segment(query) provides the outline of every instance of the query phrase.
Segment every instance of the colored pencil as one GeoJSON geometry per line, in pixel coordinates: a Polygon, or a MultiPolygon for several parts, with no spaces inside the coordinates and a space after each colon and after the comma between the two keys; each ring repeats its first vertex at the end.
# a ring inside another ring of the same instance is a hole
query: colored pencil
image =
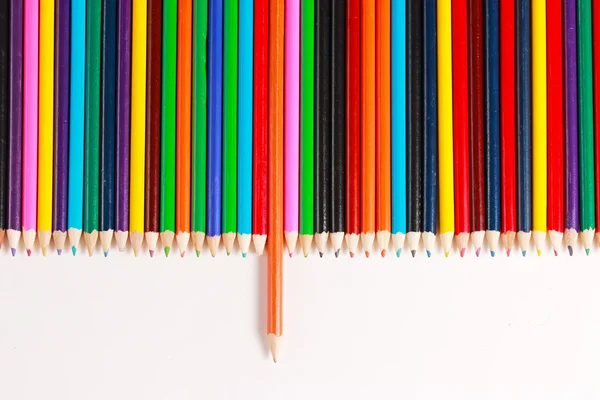
{"type": "Polygon", "coordinates": [[[175,234],[175,210],[176,142],[176,77],[177,55],[177,1],[169,1],[163,4],[162,82],[161,109],[161,176],[160,207],[160,235],[165,254],[168,258],[175,234]]]}
{"type": "Polygon", "coordinates": [[[468,18],[469,84],[469,129],[470,181],[471,241],[478,257],[480,253],[486,230],[485,221],[484,140],[483,69],[483,7],[482,0],[470,0],[468,7],[469,12],[468,18]]]}
{"type": "MultiPolygon", "coordinates": [[[[237,223],[237,237],[242,256],[246,255],[249,249],[252,231],[252,190],[253,182],[252,165],[253,145],[252,140],[253,128],[252,121],[253,99],[253,40],[254,0],[239,0],[239,49],[238,72],[238,152],[237,223]]],[[[297,170],[297,144],[296,147],[296,200],[298,195],[297,170]]],[[[204,68],[204,94],[206,77],[204,68]]],[[[296,40],[296,51],[298,52],[298,44],[296,40]]],[[[296,215],[296,233],[297,231],[297,213],[296,215]]],[[[296,114],[298,108],[296,102],[296,114]]],[[[206,26],[205,22],[202,26],[206,26]]],[[[296,118],[296,126],[298,122],[296,118]]]]}
{"type": "MultiPolygon", "coordinates": [[[[185,255],[190,235],[190,220],[191,146],[191,61],[192,39],[192,0],[178,0],[177,39],[177,103],[176,126],[176,235],[176,239],[181,258],[185,255]]],[[[229,116],[225,113],[224,117],[225,121],[229,116]]]]}
{"type": "Polygon", "coordinates": [[[518,0],[516,16],[517,36],[517,125],[518,130],[517,151],[517,171],[518,175],[517,186],[518,216],[517,237],[523,256],[525,256],[530,242],[532,226],[532,141],[532,124],[531,117],[532,113],[531,72],[532,68],[531,53],[531,5],[529,0],[518,0]]]}
{"type": "MultiPolygon", "coordinates": [[[[208,7],[208,0],[195,0],[193,7],[192,74],[192,155],[191,196],[191,220],[192,240],[198,257],[204,242],[206,227],[206,131],[207,109],[207,66],[206,62],[208,21],[207,17],[208,7]]],[[[246,69],[251,68],[247,64],[246,69]]]]}
{"type": "Polygon", "coordinates": [[[577,26],[578,72],[579,146],[580,206],[580,229],[584,247],[588,255],[595,233],[595,203],[594,152],[593,89],[592,31],[592,6],[590,0],[578,0],[577,5],[577,26]]]}
{"type": "Polygon", "coordinates": [[[469,195],[470,191],[469,162],[469,145],[468,72],[467,17],[467,0],[453,0],[452,5],[452,29],[453,93],[453,136],[454,172],[455,176],[454,185],[455,200],[454,204],[455,220],[455,232],[458,247],[461,257],[464,257],[470,234],[470,202],[469,195]]]}
{"type": "Polygon", "coordinates": [[[598,229],[600,228],[600,25],[597,24],[600,19],[600,7],[595,4],[592,8],[593,16],[593,64],[596,67],[593,69],[594,89],[594,129],[595,161],[595,190],[596,224],[596,239],[600,239],[600,233],[598,229]]]}
{"type": "Polygon", "coordinates": [[[501,161],[501,208],[502,224],[501,233],[503,245],[509,257],[516,234],[516,175],[515,158],[516,154],[515,131],[516,124],[515,115],[515,36],[515,2],[500,1],[500,32],[501,36],[500,43],[500,98],[501,102],[500,113],[501,145],[500,153],[501,161]]]}
{"type": "Polygon", "coordinates": [[[577,0],[566,0],[564,6],[565,28],[564,32],[565,90],[565,148],[566,170],[565,189],[565,230],[564,239],[571,257],[578,239],[579,227],[579,159],[578,149],[579,145],[578,128],[577,46],[577,0]]]}
{"type": "MultiPolygon", "coordinates": [[[[361,72],[360,61],[360,38],[361,4],[360,0],[348,0],[347,31],[347,95],[346,104],[347,108],[346,141],[346,152],[347,156],[346,165],[347,170],[346,179],[346,242],[350,256],[353,257],[357,250],[360,234],[360,223],[361,219],[360,198],[360,111],[361,91],[360,76],[361,72]]],[[[309,64],[307,68],[309,74],[313,74],[309,64]]],[[[301,60],[304,65],[304,51],[301,60]]],[[[313,87],[309,87],[306,91],[311,91],[313,87]]],[[[308,2],[302,2],[302,7],[308,2]]],[[[308,199],[312,203],[312,198],[308,199]]]]}
{"type": "Polygon", "coordinates": [[[484,5],[485,15],[484,27],[485,47],[485,139],[486,211],[486,241],[492,257],[494,257],[496,252],[501,229],[501,199],[500,176],[500,97],[499,22],[499,0],[486,0],[484,5]]]}
{"type": "Polygon", "coordinates": [[[412,255],[414,257],[420,241],[423,218],[423,133],[423,78],[422,74],[423,58],[423,6],[421,0],[409,0],[407,7],[408,35],[407,41],[408,45],[407,60],[407,80],[408,84],[407,97],[407,113],[408,117],[407,130],[407,153],[408,183],[407,187],[408,195],[407,209],[408,221],[406,240],[412,255]]]}
{"type": "Polygon", "coordinates": [[[376,11],[375,0],[362,0],[362,26],[361,89],[362,96],[361,109],[361,200],[362,207],[361,230],[361,242],[367,258],[372,249],[375,233],[375,148],[376,143],[375,136],[375,53],[376,11]]]}
{"type": "Polygon", "coordinates": [[[39,49],[39,0],[24,0],[23,63],[23,150],[22,219],[24,244],[29,256],[36,236],[37,214],[37,171],[38,144],[39,80],[38,71],[39,49]]]}
{"type": "Polygon", "coordinates": [[[262,255],[266,241],[267,231],[267,149],[268,119],[268,50],[268,41],[269,23],[268,16],[269,0],[256,0],[254,18],[254,42],[253,57],[254,61],[253,78],[253,160],[252,235],[255,250],[258,255],[262,255]]]}
{"type": "MultiPolygon", "coordinates": [[[[391,5],[391,105],[391,176],[392,180],[391,187],[391,227],[392,239],[397,257],[401,255],[406,233],[406,216],[407,212],[406,205],[406,148],[406,7],[404,3],[393,1],[391,5]]],[[[349,59],[348,66],[349,70],[353,68],[349,59]]],[[[348,81],[350,87],[352,80],[349,74],[348,81]]],[[[352,51],[348,40],[348,52],[352,51]]],[[[358,95],[356,100],[360,100],[358,95]]]]}
{"type": "Polygon", "coordinates": [[[52,236],[53,196],[53,160],[54,114],[54,63],[55,57],[54,38],[55,28],[54,30],[55,7],[54,0],[39,2],[39,150],[37,155],[38,159],[38,178],[37,218],[38,238],[42,252],[45,256],[52,236]]]}
{"type": "Polygon", "coordinates": [[[10,2],[6,1],[0,3],[0,248],[1,248],[7,226],[7,202],[8,195],[7,191],[8,177],[8,160],[9,156],[8,152],[9,138],[9,114],[10,110],[9,95],[9,89],[11,76],[9,72],[10,34],[10,2]]]}
{"type": "Polygon", "coordinates": [[[223,189],[222,202],[222,236],[226,252],[229,256],[232,251],[237,231],[237,131],[238,123],[237,118],[238,94],[237,90],[238,68],[238,0],[224,0],[223,46],[223,160],[222,185],[223,189]]]}
{"type": "Polygon", "coordinates": [[[87,21],[86,28],[86,53],[85,84],[85,115],[84,168],[84,205],[83,224],[84,238],[89,256],[92,255],[98,238],[99,196],[99,134],[101,63],[101,19],[102,0],[88,0],[86,14],[87,21]]]}
{"type": "Polygon", "coordinates": [[[267,275],[268,305],[267,329],[269,345],[274,362],[278,360],[282,331],[282,297],[283,281],[282,277],[283,225],[283,170],[284,88],[284,0],[271,0],[269,11],[270,36],[269,41],[269,143],[268,194],[270,215],[268,225],[269,240],[268,245],[268,271],[267,275]]]}
{"type": "Polygon", "coordinates": [[[69,151],[68,166],[69,170],[68,189],[68,210],[67,221],[69,242],[74,256],[78,247],[83,226],[83,193],[85,125],[84,121],[85,99],[85,56],[86,34],[86,0],[71,0],[71,27],[70,100],[69,151]]]}
{"type": "Polygon", "coordinates": [[[563,97],[563,26],[562,1],[547,2],[547,76],[548,80],[547,97],[548,105],[547,109],[548,125],[548,167],[547,178],[549,183],[547,200],[548,216],[547,222],[548,234],[556,256],[562,244],[564,225],[564,141],[563,97]]]}
{"type": "MultiPolygon", "coordinates": [[[[424,113],[423,168],[424,172],[423,189],[423,221],[422,232],[423,242],[428,258],[435,246],[438,221],[438,53],[438,35],[437,0],[426,0],[424,4],[425,27],[424,32],[424,61],[423,65],[424,75],[424,113]]],[[[441,95],[442,83],[440,82],[439,89],[441,95]]],[[[443,72],[440,68],[440,77],[443,72]]]]}
{"type": "Polygon", "coordinates": [[[131,106],[131,79],[132,5],[131,1],[119,1],[117,43],[117,78],[116,153],[115,172],[116,176],[115,205],[115,237],[119,251],[125,251],[129,230],[130,204],[130,140],[131,106]]]}
{"type": "Polygon", "coordinates": [[[284,153],[284,232],[286,244],[290,258],[294,252],[298,236],[299,164],[299,103],[300,31],[300,2],[296,0],[286,0],[285,28],[286,32],[285,39],[285,122],[284,153]]]}
{"type": "Polygon", "coordinates": [[[439,217],[441,242],[444,253],[447,257],[451,249],[454,235],[454,198],[453,165],[453,117],[452,94],[452,41],[451,6],[450,2],[439,1],[438,6],[438,63],[439,91],[438,95],[439,107],[439,195],[440,213],[439,217]]]}
{"type": "Polygon", "coordinates": [[[222,67],[223,63],[223,0],[209,0],[209,10],[208,37],[212,38],[208,43],[208,113],[207,128],[208,132],[207,143],[207,174],[208,178],[207,187],[208,194],[207,205],[207,239],[210,252],[214,258],[221,238],[221,211],[222,199],[221,195],[222,137],[222,115],[223,99],[222,95],[223,83],[222,67]]]}
{"type": "Polygon", "coordinates": [[[322,257],[326,247],[330,231],[331,215],[331,162],[332,138],[331,123],[332,117],[331,113],[332,105],[331,88],[332,66],[331,61],[332,55],[331,32],[332,2],[328,0],[318,0],[316,3],[315,16],[315,129],[314,133],[315,147],[314,166],[315,170],[314,189],[314,207],[315,243],[320,256],[322,257]]]}
{"type": "MultiPolygon", "coordinates": [[[[145,113],[146,107],[146,62],[147,40],[147,0],[133,0],[132,17],[132,72],[131,87],[131,132],[130,165],[130,239],[134,255],[138,255],[144,236],[144,200],[145,192],[144,188],[145,176],[145,137],[146,129],[145,125],[146,119],[145,113]]],[[[190,20],[191,18],[191,9],[186,9],[190,20]]]]}
{"type": "Polygon", "coordinates": [[[107,256],[112,240],[114,230],[115,178],[115,119],[116,109],[115,105],[116,95],[115,91],[116,81],[116,47],[117,15],[117,1],[111,0],[105,0],[102,5],[102,19],[101,94],[100,117],[100,184],[99,233],[103,254],[107,256]]]}
{"type": "MultiPolygon", "coordinates": [[[[144,225],[146,243],[151,257],[154,255],[159,234],[160,174],[160,161],[161,107],[161,74],[162,52],[162,9],[163,5],[161,0],[148,0],[147,53],[147,66],[146,85],[147,89],[146,106],[146,113],[145,174],[144,225]]],[[[201,11],[194,9],[194,15],[201,11]]]]}
{"type": "MultiPolygon", "coordinates": [[[[382,257],[385,257],[390,238],[391,226],[391,15],[391,0],[380,0],[376,6],[376,33],[375,66],[376,70],[375,87],[376,91],[375,104],[375,153],[375,176],[376,180],[375,189],[375,226],[376,238],[382,257]]],[[[336,43],[335,48],[339,47],[336,43]]]]}

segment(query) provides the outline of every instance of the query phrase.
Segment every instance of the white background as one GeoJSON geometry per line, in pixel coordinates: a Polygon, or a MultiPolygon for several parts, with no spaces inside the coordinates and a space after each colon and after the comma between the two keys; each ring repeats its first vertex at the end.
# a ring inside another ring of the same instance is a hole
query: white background
{"type": "Polygon", "coordinates": [[[532,250],[525,259],[515,250],[509,259],[504,253],[492,260],[488,254],[477,260],[472,249],[464,260],[455,253],[445,260],[439,253],[428,260],[422,254],[413,260],[406,251],[399,260],[389,251],[387,258],[334,256],[302,258],[299,251],[292,259],[285,258],[285,351],[279,364],[272,363],[266,345],[266,257],[242,259],[238,253],[211,259],[206,250],[198,260],[190,250],[184,259],[173,253],[167,260],[162,253],[151,259],[146,253],[135,259],[131,253],[119,254],[114,247],[106,260],[98,247],[93,259],[84,254],[42,257],[38,252],[28,259],[23,251],[13,260],[5,244],[0,252],[0,399],[9,399],[353,399],[447,399],[568,399],[599,398],[600,390],[600,250],[595,248],[587,258],[581,248],[576,256],[545,254],[538,258],[532,250]]]}

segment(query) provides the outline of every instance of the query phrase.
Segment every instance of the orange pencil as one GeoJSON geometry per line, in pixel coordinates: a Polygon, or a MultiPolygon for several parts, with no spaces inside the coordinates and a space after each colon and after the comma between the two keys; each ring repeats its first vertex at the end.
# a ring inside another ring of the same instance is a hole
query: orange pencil
{"type": "Polygon", "coordinates": [[[188,245],[190,234],[190,191],[191,157],[191,62],[192,36],[192,0],[178,0],[177,68],[177,86],[176,105],[177,109],[176,126],[176,238],[180,254],[183,258],[188,245]]]}
{"type": "Polygon", "coordinates": [[[363,101],[361,108],[361,148],[362,182],[361,195],[363,211],[362,210],[361,237],[362,245],[366,255],[368,257],[372,249],[375,233],[375,133],[376,129],[375,124],[375,40],[375,0],[362,0],[362,7],[362,77],[361,81],[363,101]]]}
{"type": "Polygon", "coordinates": [[[375,210],[376,238],[382,257],[385,257],[390,238],[391,226],[391,52],[391,0],[380,0],[377,5],[376,14],[377,21],[376,36],[376,97],[375,101],[376,123],[375,141],[376,149],[376,206],[375,210]]]}
{"type": "Polygon", "coordinates": [[[268,238],[267,242],[268,250],[268,317],[267,326],[268,339],[273,359],[276,363],[278,358],[280,339],[282,332],[282,281],[283,245],[283,165],[284,99],[284,0],[271,0],[269,20],[270,29],[269,46],[269,89],[268,166],[268,206],[269,210],[268,225],[268,238]]]}

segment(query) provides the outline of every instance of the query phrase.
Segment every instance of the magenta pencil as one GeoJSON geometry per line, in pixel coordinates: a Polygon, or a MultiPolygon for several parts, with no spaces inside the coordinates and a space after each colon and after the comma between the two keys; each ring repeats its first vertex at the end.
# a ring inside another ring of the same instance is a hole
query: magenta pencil
{"type": "Polygon", "coordinates": [[[285,68],[284,75],[285,81],[284,146],[284,233],[287,246],[290,257],[294,252],[298,236],[299,200],[299,88],[300,20],[300,0],[285,0],[285,68]]]}
{"type": "Polygon", "coordinates": [[[38,76],[39,22],[39,0],[24,0],[24,54],[23,61],[24,65],[23,86],[23,167],[22,210],[23,239],[29,256],[35,239],[37,220],[37,175],[38,115],[38,76]]]}

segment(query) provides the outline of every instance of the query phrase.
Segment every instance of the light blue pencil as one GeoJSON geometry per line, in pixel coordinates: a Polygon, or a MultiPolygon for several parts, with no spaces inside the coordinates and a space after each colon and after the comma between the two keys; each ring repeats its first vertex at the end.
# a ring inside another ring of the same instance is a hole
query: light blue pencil
{"type": "Polygon", "coordinates": [[[406,46],[405,42],[406,16],[406,6],[404,0],[392,1],[391,10],[392,25],[391,32],[391,58],[392,70],[391,83],[392,89],[391,96],[392,100],[391,111],[392,119],[391,123],[392,143],[391,155],[392,201],[392,238],[396,253],[399,258],[403,247],[406,230],[406,216],[407,212],[406,203],[406,67],[406,46]]]}
{"type": "Polygon", "coordinates": [[[85,61],[86,19],[86,0],[72,0],[71,7],[71,58],[70,107],[69,157],[68,213],[67,220],[69,241],[71,246],[73,255],[75,255],[81,236],[83,213],[83,182],[84,162],[83,158],[84,150],[84,125],[85,61]]]}
{"type": "Polygon", "coordinates": [[[253,0],[239,0],[239,16],[238,99],[238,208],[238,243],[243,256],[246,256],[251,241],[252,225],[252,156],[253,152],[252,143],[253,75],[253,0]]]}

